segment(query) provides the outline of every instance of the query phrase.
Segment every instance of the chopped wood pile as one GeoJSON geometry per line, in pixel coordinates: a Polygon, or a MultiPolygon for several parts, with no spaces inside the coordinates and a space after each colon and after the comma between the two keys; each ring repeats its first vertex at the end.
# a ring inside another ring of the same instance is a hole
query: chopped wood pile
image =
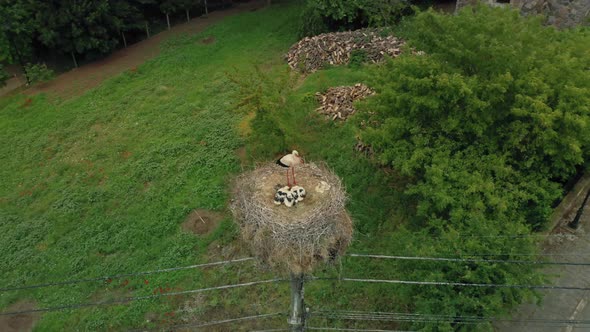
{"type": "Polygon", "coordinates": [[[353,105],[353,101],[361,100],[375,93],[368,86],[358,83],[353,86],[330,87],[324,94],[317,92],[316,97],[321,105],[316,110],[334,121],[338,119],[343,120],[356,112],[356,110],[353,105]]]}
{"type": "Polygon", "coordinates": [[[374,63],[383,60],[385,55],[396,57],[401,54],[401,49],[404,43],[404,41],[393,36],[381,36],[378,30],[363,29],[345,32],[327,33],[311,37],[307,37],[294,44],[286,55],[287,61],[291,68],[306,73],[310,73],[322,68],[325,64],[335,65],[348,64],[351,57],[351,53],[356,50],[363,51],[365,60],[374,63]]]}

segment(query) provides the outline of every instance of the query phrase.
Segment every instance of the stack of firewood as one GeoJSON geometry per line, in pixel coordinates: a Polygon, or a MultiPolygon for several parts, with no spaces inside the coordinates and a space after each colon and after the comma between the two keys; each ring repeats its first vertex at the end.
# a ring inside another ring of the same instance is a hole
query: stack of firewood
{"type": "Polygon", "coordinates": [[[347,117],[357,112],[353,105],[354,101],[363,99],[375,93],[370,88],[363,84],[358,83],[353,86],[330,87],[324,94],[317,92],[316,97],[321,106],[316,110],[334,121],[338,119],[342,120],[346,120],[347,117]]]}
{"type": "Polygon", "coordinates": [[[334,65],[348,64],[353,51],[361,52],[364,60],[371,62],[379,62],[387,55],[392,57],[396,57],[400,54],[404,41],[393,36],[382,36],[378,30],[363,29],[352,31],[321,34],[313,37],[307,37],[294,44],[286,55],[287,61],[291,68],[298,70],[305,73],[310,73],[322,68],[325,64],[334,65]]]}

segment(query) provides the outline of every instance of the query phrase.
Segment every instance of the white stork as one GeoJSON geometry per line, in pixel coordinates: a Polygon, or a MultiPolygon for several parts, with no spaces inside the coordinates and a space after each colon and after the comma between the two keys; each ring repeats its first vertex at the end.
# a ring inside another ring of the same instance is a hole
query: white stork
{"type": "Polygon", "coordinates": [[[288,154],[279,159],[276,163],[281,166],[287,168],[287,186],[291,188],[291,184],[289,178],[289,168],[291,169],[292,173],[293,180],[293,184],[296,185],[297,184],[295,178],[294,172],[294,168],[296,165],[303,164],[304,160],[300,157],[298,151],[294,150],[293,150],[291,154],[288,154]]]}

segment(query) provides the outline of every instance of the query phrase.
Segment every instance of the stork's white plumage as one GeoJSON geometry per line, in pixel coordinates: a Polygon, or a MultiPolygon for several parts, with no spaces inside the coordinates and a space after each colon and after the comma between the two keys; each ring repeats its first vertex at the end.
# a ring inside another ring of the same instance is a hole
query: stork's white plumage
{"type": "Polygon", "coordinates": [[[293,150],[291,154],[288,154],[279,159],[276,163],[281,166],[288,168],[287,171],[287,185],[291,188],[291,184],[289,178],[289,169],[290,167],[292,171],[293,183],[295,185],[297,184],[295,178],[294,171],[294,167],[297,165],[305,163],[299,155],[298,151],[294,150],[293,150]]]}

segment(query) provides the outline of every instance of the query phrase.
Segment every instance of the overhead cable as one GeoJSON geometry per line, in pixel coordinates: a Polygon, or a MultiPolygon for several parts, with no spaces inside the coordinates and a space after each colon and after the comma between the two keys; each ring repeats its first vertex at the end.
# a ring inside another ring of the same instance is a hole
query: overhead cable
{"type": "Polygon", "coordinates": [[[75,309],[85,307],[108,305],[123,303],[134,301],[173,296],[188,294],[205,292],[209,291],[236,288],[276,282],[285,281],[285,279],[271,279],[269,280],[256,281],[238,284],[227,285],[205,288],[182,291],[172,292],[152,295],[132,297],[128,297],[117,299],[99,302],[83,303],[66,305],[53,307],[7,312],[0,312],[0,316],[14,315],[41,312],[57,311],[69,309],[75,309]]]}
{"type": "Polygon", "coordinates": [[[121,274],[93,278],[72,280],[63,281],[48,283],[14,287],[0,288],[0,292],[47,287],[54,286],[60,286],[81,283],[101,281],[109,282],[110,280],[131,277],[148,275],[167,272],[191,269],[208,267],[248,261],[255,259],[251,257],[237,259],[208,263],[206,263],[179,267],[167,268],[155,270],[141,272],[121,274]]]}
{"type": "Polygon", "coordinates": [[[354,257],[358,257],[382,259],[410,260],[433,261],[459,262],[480,263],[492,263],[515,264],[549,265],[570,266],[590,266],[590,263],[578,262],[554,262],[538,261],[516,260],[485,259],[460,258],[438,257],[409,256],[391,256],[383,255],[361,254],[349,254],[346,256],[354,257]]]}

